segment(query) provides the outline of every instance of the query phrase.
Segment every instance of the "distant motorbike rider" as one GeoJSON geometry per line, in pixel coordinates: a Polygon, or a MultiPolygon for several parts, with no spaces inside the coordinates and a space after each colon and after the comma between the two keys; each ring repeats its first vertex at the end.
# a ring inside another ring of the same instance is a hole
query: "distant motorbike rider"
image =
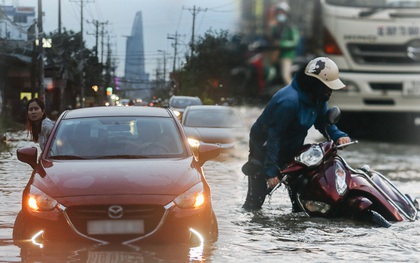
{"type": "MultiPolygon", "coordinates": [[[[279,170],[292,160],[297,151],[303,144],[309,129],[313,126],[327,137],[324,130],[328,106],[327,103],[333,90],[338,90],[346,87],[339,78],[339,71],[337,65],[330,59],[326,57],[317,57],[299,70],[295,75],[291,84],[279,90],[272,98],[251,128],[250,134],[248,162],[242,167],[242,171],[248,176],[248,192],[243,208],[248,209],[260,209],[264,202],[268,189],[275,187],[280,182],[279,170]]],[[[347,134],[339,130],[334,124],[326,129],[331,138],[339,144],[348,143],[350,139],[347,134]]],[[[288,187],[293,207],[293,211],[297,211],[297,205],[294,201],[294,192],[293,187],[288,187]]]]}
{"type": "Polygon", "coordinates": [[[277,57],[278,55],[278,61],[280,68],[280,75],[284,84],[290,84],[292,81],[292,64],[295,57],[300,38],[299,31],[291,22],[289,19],[290,6],[285,2],[281,2],[275,6],[272,17],[269,21],[269,30],[268,34],[270,37],[279,47],[277,57]]]}

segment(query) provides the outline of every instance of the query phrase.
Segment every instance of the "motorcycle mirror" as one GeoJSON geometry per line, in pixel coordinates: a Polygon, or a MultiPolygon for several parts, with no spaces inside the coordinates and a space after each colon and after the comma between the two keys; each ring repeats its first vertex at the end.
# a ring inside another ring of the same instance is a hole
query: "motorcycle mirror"
{"type": "Polygon", "coordinates": [[[341,112],[339,108],[336,106],[332,106],[334,107],[329,108],[326,115],[327,117],[327,122],[330,126],[331,125],[338,123],[339,120],[341,116],[341,112]]]}

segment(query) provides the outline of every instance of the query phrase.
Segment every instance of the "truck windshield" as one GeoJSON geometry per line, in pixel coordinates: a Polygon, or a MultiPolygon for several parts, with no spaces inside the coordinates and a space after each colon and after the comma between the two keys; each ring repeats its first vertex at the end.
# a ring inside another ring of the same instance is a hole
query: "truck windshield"
{"type": "Polygon", "coordinates": [[[420,7],[420,0],[326,0],[327,3],[331,5],[343,6],[352,7],[358,7],[379,8],[407,8],[420,7]]]}

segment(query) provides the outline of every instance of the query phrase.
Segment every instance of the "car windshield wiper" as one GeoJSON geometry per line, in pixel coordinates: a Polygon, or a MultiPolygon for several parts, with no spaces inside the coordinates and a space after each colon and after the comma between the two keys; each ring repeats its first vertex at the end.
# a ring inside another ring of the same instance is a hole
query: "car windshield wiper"
{"type": "Polygon", "coordinates": [[[87,158],[79,156],[73,155],[52,155],[54,156],[49,156],[50,159],[65,160],[78,160],[87,159],[87,158]]]}

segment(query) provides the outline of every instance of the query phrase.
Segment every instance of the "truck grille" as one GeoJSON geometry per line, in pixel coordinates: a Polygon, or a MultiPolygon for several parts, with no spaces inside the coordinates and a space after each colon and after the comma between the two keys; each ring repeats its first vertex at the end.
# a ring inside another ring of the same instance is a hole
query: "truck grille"
{"type": "Polygon", "coordinates": [[[386,44],[348,44],[348,49],[354,61],[359,64],[384,65],[389,65],[393,66],[398,65],[409,65],[420,64],[420,62],[413,59],[409,57],[407,44],[398,45],[386,44]]]}

